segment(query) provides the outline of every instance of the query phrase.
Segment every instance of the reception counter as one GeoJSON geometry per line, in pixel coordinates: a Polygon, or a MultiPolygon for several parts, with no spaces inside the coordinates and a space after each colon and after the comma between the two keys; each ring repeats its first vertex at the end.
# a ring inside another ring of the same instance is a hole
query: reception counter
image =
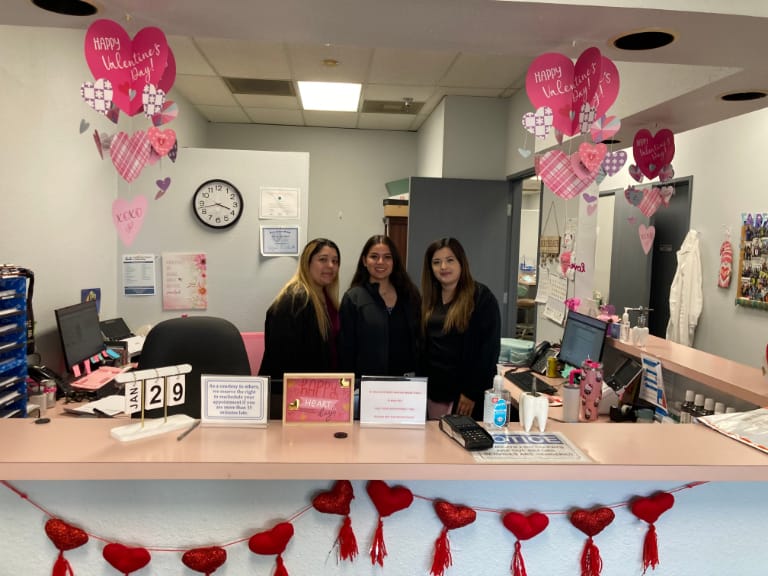
{"type": "Polygon", "coordinates": [[[592,460],[588,463],[550,464],[528,463],[482,464],[438,429],[437,422],[428,422],[424,429],[392,429],[360,428],[358,424],[328,427],[285,427],[277,421],[262,429],[200,427],[179,442],[176,432],[123,444],[110,437],[110,428],[121,424],[118,419],[62,418],[43,424],[18,419],[0,420],[0,436],[6,439],[0,452],[0,478],[8,480],[227,479],[288,480],[317,479],[508,480],[676,480],[768,481],[768,456],[700,425],[620,424],[567,424],[550,421],[547,431],[558,431],[592,460]],[[339,439],[333,434],[345,430],[349,436],[339,439]]]}

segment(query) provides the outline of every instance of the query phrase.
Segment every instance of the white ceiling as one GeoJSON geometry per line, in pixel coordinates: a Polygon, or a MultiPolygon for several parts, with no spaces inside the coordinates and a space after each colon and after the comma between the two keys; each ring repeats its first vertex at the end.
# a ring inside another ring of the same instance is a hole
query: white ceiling
{"type": "Polygon", "coordinates": [[[176,87],[209,121],[416,131],[446,94],[506,98],[524,88],[525,71],[533,58],[545,52],[560,52],[574,59],[588,47],[595,46],[616,63],[621,75],[621,90],[611,112],[623,119],[619,138],[628,142],[639,127],[663,127],[679,132],[767,106],[768,99],[739,103],[723,103],[717,96],[730,91],[768,90],[768,3],[761,0],[689,0],[601,2],[610,6],[582,6],[567,0],[556,3],[482,0],[167,0],[100,0],[98,16],[82,19],[43,12],[28,0],[4,0],[0,9],[0,24],[86,28],[98,17],[117,21],[132,35],[145,26],[157,26],[166,33],[177,63],[176,87]],[[425,104],[419,114],[328,113],[302,111],[297,97],[232,95],[226,87],[223,76],[280,80],[346,81],[363,83],[363,100],[401,100],[406,97],[425,104]],[[627,31],[665,29],[678,38],[672,45],[650,52],[622,52],[612,47],[610,40],[627,31]],[[340,61],[333,69],[322,64],[328,57],[340,61]],[[689,12],[657,9],[672,6],[689,12]],[[641,3],[642,9],[624,7],[641,3]]]}

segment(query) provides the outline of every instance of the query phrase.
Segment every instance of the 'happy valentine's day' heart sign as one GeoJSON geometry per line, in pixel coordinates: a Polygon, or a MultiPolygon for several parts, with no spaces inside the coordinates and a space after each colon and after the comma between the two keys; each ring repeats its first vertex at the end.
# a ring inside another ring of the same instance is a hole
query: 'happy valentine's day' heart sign
{"type": "Polygon", "coordinates": [[[656,177],[661,171],[665,167],[670,164],[674,156],[675,150],[673,133],[668,129],[662,129],[652,136],[649,130],[645,129],[641,129],[635,135],[633,142],[633,153],[636,166],[647,178],[652,179],[656,177]]]}

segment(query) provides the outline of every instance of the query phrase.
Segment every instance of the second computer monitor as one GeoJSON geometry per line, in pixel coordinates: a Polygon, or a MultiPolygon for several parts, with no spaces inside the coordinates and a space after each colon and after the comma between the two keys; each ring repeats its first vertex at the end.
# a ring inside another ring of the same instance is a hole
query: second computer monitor
{"type": "Polygon", "coordinates": [[[569,366],[579,367],[588,358],[595,361],[601,361],[607,327],[607,323],[595,318],[569,310],[565,326],[558,359],[569,366]]]}

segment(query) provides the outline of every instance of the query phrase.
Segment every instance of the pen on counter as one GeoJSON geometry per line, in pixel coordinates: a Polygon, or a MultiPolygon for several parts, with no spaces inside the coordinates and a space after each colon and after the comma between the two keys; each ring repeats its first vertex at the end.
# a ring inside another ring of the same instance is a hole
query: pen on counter
{"type": "Polygon", "coordinates": [[[201,421],[200,419],[194,421],[191,425],[178,436],[177,437],[177,441],[181,441],[182,440],[197,427],[200,425],[201,421]]]}

